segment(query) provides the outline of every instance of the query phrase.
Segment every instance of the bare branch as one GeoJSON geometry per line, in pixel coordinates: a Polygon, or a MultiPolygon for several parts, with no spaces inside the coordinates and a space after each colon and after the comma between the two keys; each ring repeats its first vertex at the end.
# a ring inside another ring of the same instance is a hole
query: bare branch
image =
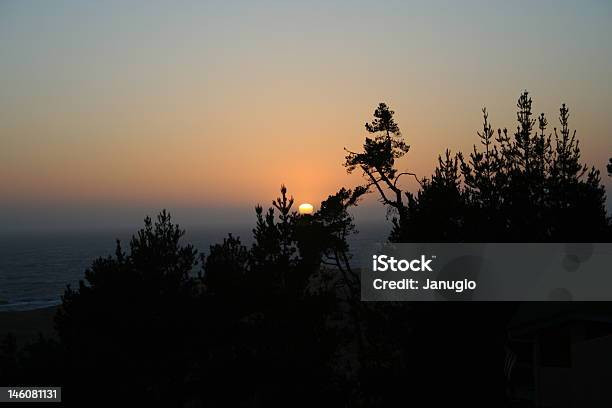
{"type": "Polygon", "coordinates": [[[393,184],[396,185],[399,179],[402,175],[410,175],[414,177],[418,184],[422,186],[422,184],[415,173],[407,172],[403,172],[396,176],[396,177],[393,184]]]}
{"type": "Polygon", "coordinates": [[[379,192],[384,203],[388,205],[394,206],[394,203],[388,199],[382,188],[379,184],[380,181],[375,178],[363,165],[362,169],[366,175],[370,178],[372,183],[370,184],[375,186],[379,192]]]}

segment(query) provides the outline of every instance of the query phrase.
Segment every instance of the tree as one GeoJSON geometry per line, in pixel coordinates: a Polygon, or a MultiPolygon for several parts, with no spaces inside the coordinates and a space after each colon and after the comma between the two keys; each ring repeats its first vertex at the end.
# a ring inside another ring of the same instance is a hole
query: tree
{"type": "Polygon", "coordinates": [[[277,224],[279,232],[280,244],[280,250],[281,262],[285,263],[288,265],[295,251],[295,249],[292,244],[291,227],[291,223],[295,216],[295,213],[291,209],[295,199],[291,196],[289,199],[287,196],[287,188],[283,185],[281,185],[281,197],[279,197],[273,202],[273,206],[278,210],[280,223],[277,224]]]}
{"type": "Polygon", "coordinates": [[[532,100],[526,90],[520,96],[517,103],[517,127],[512,137],[506,129],[493,130],[487,111],[483,109],[483,129],[478,134],[481,147],[474,145],[473,150],[466,158],[459,152],[453,159],[447,151],[445,159],[440,158],[431,180],[423,179],[416,195],[407,194],[408,202],[404,223],[394,224],[390,240],[401,242],[427,241],[520,242],[564,242],[610,240],[610,228],[605,206],[605,191],[601,183],[599,171],[583,164],[576,132],[569,129],[569,110],[564,103],[559,110],[560,127],[551,134],[547,132],[548,121],[543,113],[534,120],[532,110],[532,100]],[[460,164],[458,173],[457,160],[460,164]]]}
{"type": "Polygon", "coordinates": [[[241,244],[240,238],[236,238],[229,234],[228,238],[224,238],[222,243],[211,245],[209,251],[209,255],[204,258],[203,266],[205,273],[203,279],[207,289],[213,292],[214,294],[228,298],[234,298],[244,296],[248,290],[248,286],[246,282],[246,276],[249,260],[249,252],[247,248],[241,244]]]}
{"type": "MultiPolygon", "coordinates": [[[[286,186],[281,186],[280,195],[266,212],[260,205],[256,207],[256,226],[253,230],[254,242],[248,254],[248,262],[244,262],[245,249],[235,240],[226,239],[223,244],[211,247],[211,252],[206,259],[204,276],[221,276],[227,272],[241,280],[247,289],[239,292],[240,296],[230,295],[216,296],[209,306],[217,310],[214,327],[222,327],[213,345],[216,376],[205,383],[206,388],[211,381],[216,384],[220,378],[245,378],[240,383],[252,387],[250,391],[244,391],[235,405],[245,404],[256,399],[264,402],[287,398],[300,393],[306,399],[299,404],[314,403],[316,390],[328,389],[330,362],[337,347],[336,331],[327,327],[327,321],[336,306],[334,294],[328,290],[319,269],[322,252],[332,240],[325,225],[314,216],[301,216],[292,211],[293,198],[288,197],[286,186]],[[276,384],[271,390],[269,384],[276,384]]],[[[206,286],[215,293],[236,292],[235,279],[229,276],[216,280],[217,285],[206,286]]],[[[227,398],[219,401],[227,405],[227,398]]]]}
{"type": "Polygon", "coordinates": [[[350,263],[350,253],[347,238],[356,232],[353,218],[349,211],[351,207],[356,206],[361,197],[368,191],[364,186],[358,186],[354,190],[342,188],[336,193],[330,196],[321,203],[319,210],[312,215],[299,216],[294,219],[294,235],[302,262],[312,271],[319,269],[321,265],[332,268],[341,275],[337,281],[343,288],[348,290],[349,296],[357,299],[359,295],[358,288],[358,278],[350,263]]]}
{"type": "Polygon", "coordinates": [[[466,218],[466,230],[462,231],[464,239],[468,240],[479,232],[483,242],[493,241],[497,239],[497,232],[503,229],[503,213],[502,208],[503,196],[499,194],[498,187],[506,184],[509,174],[506,158],[513,156],[507,129],[494,131],[488,119],[488,111],[483,107],[483,127],[482,132],[476,132],[484,149],[480,151],[474,144],[473,149],[465,160],[462,154],[458,155],[461,165],[461,175],[463,179],[463,196],[465,200],[463,211],[466,218]]]}
{"type": "Polygon", "coordinates": [[[332,267],[344,276],[343,283],[354,287],[357,281],[350,264],[349,246],[347,240],[348,236],[355,232],[355,226],[349,211],[367,191],[367,187],[359,186],[353,190],[343,188],[322,202],[318,211],[311,215],[299,215],[291,210],[294,199],[287,197],[287,188],[281,185],[281,195],[265,213],[261,206],[256,207],[257,224],[253,231],[254,241],[250,254],[250,272],[261,281],[267,282],[268,287],[276,286],[278,291],[296,291],[297,296],[302,296],[313,275],[317,274],[321,265],[332,267]]]}
{"type": "Polygon", "coordinates": [[[180,243],[185,232],[172,222],[170,214],[163,210],[154,222],[147,216],[145,225],[131,240],[129,253],[124,253],[118,241],[115,257],[99,258],[85,274],[86,282],[80,281],[78,289],[66,288],[56,319],[56,325],[64,354],[67,375],[66,384],[73,392],[72,397],[90,398],[93,392],[105,386],[114,388],[113,399],[120,395],[127,398],[136,398],[146,401],[164,401],[170,405],[185,398],[184,387],[191,373],[193,350],[186,340],[195,338],[197,315],[192,312],[198,292],[196,282],[190,274],[198,262],[197,251],[191,246],[180,243]]]}
{"type": "Polygon", "coordinates": [[[402,157],[409,151],[409,147],[403,139],[399,127],[393,118],[394,112],[384,103],[380,103],[374,113],[374,121],[365,124],[366,131],[374,137],[366,137],[362,152],[353,152],[346,149],[346,154],[344,166],[349,174],[358,168],[361,169],[366,180],[366,189],[375,188],[379,194],[380,201],[394,214],[392,221],[399,228],[404,222],[407,216],[407,209],[405,194],[397,184],[402,175],[415,175],[409,172],[403,172],[399,173],[395,166],[396,160],[402,157]]]}
{"type": "Polygon", "coordinates": [[[421,180],[421,187],[416,194],[407,193],[408,200],[406,220],[402,223],[394,223],[389,239],[393,242],[439,242],[453,242],[462,240],[463,226],[466,207],[464,193],[461,188],[459,168],[460,156],[453,156],[448,149],[444,157],[438,156],[438,165],[432,178],[421,180]]]}
{"type": "Polygon", "coordinates": [[[258,205],[255,209],[257,219],[256,226],[253,230],[254,242],[251,252],[251,265],[253,272],[259,275],[259,283],[268,287],[275,287],[280,291],[286,289],[289,279],[294,278],[290,275],[295,262],[295,246],[292,235],[292,223],[295,217],[295,212],[291,210],[294,202],[293,197],[287,197],[287,189],[283,184],[280,190],[282,195],[272,202],[273,207],[269,208],[265,214],[262,207],[258,205]],[[275,208],[278,213],[278,222],[276,215],[275,208]]]}

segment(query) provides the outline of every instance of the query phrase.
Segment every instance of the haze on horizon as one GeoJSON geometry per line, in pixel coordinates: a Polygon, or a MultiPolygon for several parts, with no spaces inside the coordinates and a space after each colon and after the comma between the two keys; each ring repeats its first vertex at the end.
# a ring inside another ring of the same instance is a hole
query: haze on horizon
{"type": "MultiPolygon", "coordinates": [[[[515,128],[515,100],[523,89],[531,91],[536,112],[545,112],[553,129],[561,102],[569,104],[572,129],[576,128],[585,162],[602,170],[612,153],[612,80],[612,4],[604,0],[516,2],[455,1],[312,2],[153,2],[135,1],[81,2],[75,1],[37,2],[28,0],[0,2],[0,222],[8,229],[139,223],[144,215],[168,207],[187,225],[252,220],[255,203],[269,204],[283,182],[299,202],[317,203],[342,186],[351,187],[361,182],[359,175],[348,176],[342,166],[344,147],[359,149],[365,135],[363,125],[379,101],[390,104],[411,150],[399,166],[429,177],[438,156],[446,149],[469,151],[477,139],[483,105],[487,107],[494,127],[515,128]]],[[[384,210],[369,198],[359,214],[364,219],[384,217],[384,210]]],[[[601,176],[610,192],[610,177],[601,176]]]]}

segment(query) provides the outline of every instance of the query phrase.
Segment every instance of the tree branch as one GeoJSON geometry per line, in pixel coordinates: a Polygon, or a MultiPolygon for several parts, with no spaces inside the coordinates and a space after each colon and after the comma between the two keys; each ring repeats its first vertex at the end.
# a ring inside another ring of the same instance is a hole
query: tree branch
{"type": "Polygon", "coordinates": [[[393,184],[395,187],[399,179],[402,175],[410,175],[414,177],[418,184],[422,186],[422,184],[415,173],[407,172],[403,172],[396,176],[396,177],[393,183],[393,184]]]}
{"type": "Polygon", "coordinates": [[[394,203],[388,199],[383,190],[379,184],[379,180],[375,180],[377,179],[367,170],[365,166],[361,166],[364,173],[365,174],[371,179],[371,184],[369,185],[374,185],[377,189],[379,192],[384,203],[388,205],[395,206],[395,203],[394,203]]]}

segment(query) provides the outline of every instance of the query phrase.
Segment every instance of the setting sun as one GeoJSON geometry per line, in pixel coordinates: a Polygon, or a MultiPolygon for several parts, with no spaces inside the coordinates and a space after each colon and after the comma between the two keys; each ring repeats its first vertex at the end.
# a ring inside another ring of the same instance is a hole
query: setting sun
{"type": "Polygon", "coordinates": [[[308,203],[303,203],[298,207],[299,214],[304,215],[308,214],[309,215],[313,213],[314,209],[313,205],[308,203]]]}

